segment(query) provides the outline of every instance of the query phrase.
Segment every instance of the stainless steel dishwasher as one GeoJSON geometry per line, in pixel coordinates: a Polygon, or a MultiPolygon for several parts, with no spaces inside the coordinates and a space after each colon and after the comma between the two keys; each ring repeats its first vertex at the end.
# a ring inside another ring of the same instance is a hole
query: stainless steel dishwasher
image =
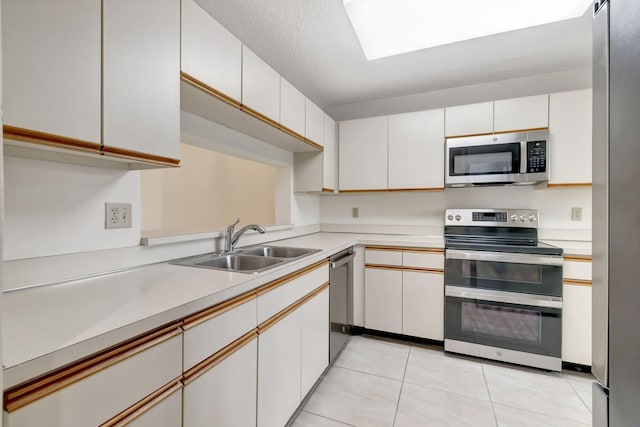
{"type": "Polygon", "coordinates": [[[331,365],[348,342],[351,334],[352,314],[353,262],[355,253],[352,247],[336,254],[330,258],[330,286],[329,290],[330,296],[330,363],[331,365]]]}

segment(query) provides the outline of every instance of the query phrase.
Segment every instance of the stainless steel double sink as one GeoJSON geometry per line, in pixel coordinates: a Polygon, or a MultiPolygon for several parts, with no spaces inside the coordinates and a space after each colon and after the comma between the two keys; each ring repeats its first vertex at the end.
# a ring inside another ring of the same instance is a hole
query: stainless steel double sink
{"type": "Polygon", "coordinates": [[[171,264],[196,267],[215,269],[233,272],[252,273],[257,273],[295,260],[320,251],[320,249],[314,249],[290,247],[265,245],[259,245],[237,249],[229,253],[223,254],[212,253],[208,254],[179,259],[171,262],[171,264]]]}

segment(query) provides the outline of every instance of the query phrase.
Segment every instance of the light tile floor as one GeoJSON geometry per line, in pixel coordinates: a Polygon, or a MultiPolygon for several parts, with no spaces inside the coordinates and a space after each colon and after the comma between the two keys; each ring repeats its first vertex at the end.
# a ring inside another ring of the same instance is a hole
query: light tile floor
{"type": "Polygon", "coordinates": [[[442,348],[419,345],[365,336],[354,336],[334,365],[327,373],[294,422],[292,427],[334,427],[347,426],[370,427],[470,426],[477,427],[582,427],[591,425],[591,385],[594,376],[567,371],[554,373],[479,359],[443,353],[442,348]]]}

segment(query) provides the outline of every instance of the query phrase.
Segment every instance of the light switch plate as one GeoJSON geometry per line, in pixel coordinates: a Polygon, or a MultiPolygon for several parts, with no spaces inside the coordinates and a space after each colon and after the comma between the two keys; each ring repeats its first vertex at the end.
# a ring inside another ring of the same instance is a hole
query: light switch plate
{"type": "Polygon", "coordinates": [[[105,229],[122,228],[132,228],[131,219],[131,203],[110,203],[108,201],[105,205],[105,229]]]}

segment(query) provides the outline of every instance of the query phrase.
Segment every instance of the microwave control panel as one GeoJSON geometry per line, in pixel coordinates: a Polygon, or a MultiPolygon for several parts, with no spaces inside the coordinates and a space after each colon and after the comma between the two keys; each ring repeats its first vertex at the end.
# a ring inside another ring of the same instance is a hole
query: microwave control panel
{"type": "Polygon", "coordinates": [[[527,141],[527,173],[546,172],[546,141],[527,141]]]}

